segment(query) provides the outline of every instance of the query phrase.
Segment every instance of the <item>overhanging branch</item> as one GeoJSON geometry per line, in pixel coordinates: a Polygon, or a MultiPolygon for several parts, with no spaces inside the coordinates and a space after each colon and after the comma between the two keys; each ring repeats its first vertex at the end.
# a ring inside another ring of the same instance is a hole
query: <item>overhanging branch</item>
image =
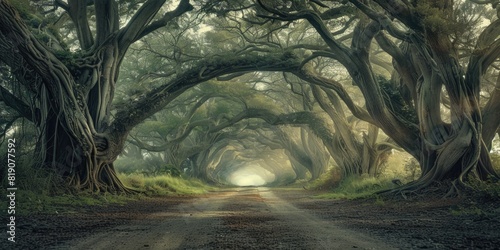
{"type": "Polygon", "coordinates": [[[229,74],[241,72],[260,71],[284,71],[289,72],[298,69],[300,62],[294,55],[287,52],[282,52],[264,56],[258,55],[247,55],[234,58],[218,58],[221,60],[215,60],[209,59],[201,61],[197,66],[195,66],[167,82],[161,86],[150,91],[139,97],[138,100],[122,106],[118,109],[115,120],[113,124],[115,130],[123,130],[128,131],[141,122],[162,109],[175,98],[188,89],[198,84],[217,77],[229,74]]]}

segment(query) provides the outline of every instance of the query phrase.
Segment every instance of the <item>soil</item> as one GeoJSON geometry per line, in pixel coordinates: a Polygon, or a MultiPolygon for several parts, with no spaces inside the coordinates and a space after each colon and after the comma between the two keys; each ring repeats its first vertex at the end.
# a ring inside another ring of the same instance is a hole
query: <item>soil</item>
{"type": "Polygon", "coordinates": [[[180,196],[158,197],[130,202],[124,205],[111,205],[104,207],[85,207],[78,213],[64,213],[52,215],[42,214],[16,217],[17,224],[15,245],[6,240],[0,245],[0,249],[356,249],[500,249],[500,209],[497,202],[484,200],[480,202],[464,198],[445,199],[441,198],[429,198],[417,200],[392,199],[326,200],[313,198],[314,192],[296,189],[237,188],[223,190],[198,196],[180,196]]]}

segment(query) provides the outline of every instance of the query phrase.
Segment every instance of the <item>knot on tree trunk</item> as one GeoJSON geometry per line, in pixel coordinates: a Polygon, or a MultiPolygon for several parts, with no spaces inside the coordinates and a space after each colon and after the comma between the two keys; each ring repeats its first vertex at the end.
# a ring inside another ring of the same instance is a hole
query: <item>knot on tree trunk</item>
{"type": "Polygon", "coordinates": [[[93,137],[96,149],[97,149],[97,154],[100,156],[107,154],[107,152],[109,149],[109,139],[105,136],[101,134],[94,134],[93,137]]]}

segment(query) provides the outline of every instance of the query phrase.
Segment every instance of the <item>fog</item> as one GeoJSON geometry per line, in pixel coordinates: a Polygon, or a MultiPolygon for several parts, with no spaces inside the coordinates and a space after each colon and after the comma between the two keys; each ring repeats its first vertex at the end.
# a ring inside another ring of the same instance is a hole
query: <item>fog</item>
{"type": "Polygon", "coordinates": [[[236,169],[227,176],[227,181],[232,184],[238,186],[262,186],[273,182],[276,178],[274,174],[262,167],[257,165],[246,165],[236,169]]]}

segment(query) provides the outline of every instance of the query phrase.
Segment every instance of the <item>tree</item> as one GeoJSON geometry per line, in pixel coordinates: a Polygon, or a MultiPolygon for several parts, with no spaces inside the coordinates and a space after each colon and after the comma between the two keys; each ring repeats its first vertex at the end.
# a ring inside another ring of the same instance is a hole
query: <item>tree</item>
{"type": "MultiPolygon", "coordinates": [[[[480,92],[484,74],[500,54],[500,41],[497,37],[499,20],[495,20],[483,29],[479,35],[468,34],[474,43],[473,48],[467,48],[468,43],[463,43],[459,34],[465,34],[463,27],[467,27],[468,31],[478,29],[479,23],[462,23],[457,12],[462,3],[450,1],[393,1],[377,0],[370,2],[351,0],[351,4],[321,1],[299,2],[275,2],[258,0],[259,7],[268,12],[256,14],[260,19],[284,23],[307,21],[322,39],[324,47],[306,46],[312,50],[310,61],[320,57],[332,59],[343,65],[363,94],[367,112],[354,105],[341,84],[319,74],[310,67],[303,67],[295,74],[303,79],[335,90],[350,109],[354,115],[379,127],[398,144],[417,159],[422,167],[422,176],[416,181],[401,188],[405,190],[421,190],[436,181],[451,181],[456,184],[463,184],[470,172],[482,180],[498,176],[492,168],[486,146],[499,126],[498,115],[491,115],[493,105],[480,106],[480,92]],[[373,43],[379,46],[392,58],[394,65],[394,75],[391,81],[382,80],[375,74],[371,60],[373,43]],[[346,8],[357,11],[359,19],[355,24],[349,46],[330,29],[330,23],[346,15],[346,8]],[[449,99],[449,118],[441,109],[441,97],[444,93],[449,99]],[[467,58],[465,65],[462,58],[467,58]]],[[[494,103],[498,100],[489,99],[494,103]]],[[[473,20],[474,14],[469,14],[473,20]]]]}
{"type": "MultiPolygon", "coordinates": [[[[137,99],[119,107],[112,111],[112,102],[122,61],[130,46],[137,41],[172,22],[176,18],[193,9],[188,0],[181,0],[175,9],[160,15],[159,13],[166,1],[150,0],[137,7],[133,14],[128,13],[130,19],[122,26],[119,21],[119,4],[115,1],[89,1],[81,0],[55,1],[56,6],[64,10],[64,15],[68,15],[78,41],[78,48],[59,46],[48,47],[47,42],[58,42],[57,36],[53,39],[44,40],[36,37],[34,29],[29,27],[15,8],[5,0],[0,1],[0,51],[3,55],[1,60],[8,66],[18,82],[34,101],[32,106],[20,101],[5,103],[12,108],[30,106],[32,113],[26,116],[37,125],[40,135],[37,150],[38,159],[43,168],[53,169],[71,188],[99,191],[123,191],[127,190],[116,177],[113,163],[122,150],[127,136],[132,128],[149,117],[187,89],[199,83],[215,77],[236,72],[244,72],[258,69],[267,70],[285,70],[291,67],[297,67],[299,63],[291,54],[277,51],[271,56],[261,56],[254,54],[220,60],[200,60],[198,64],[192,64],[176,73],[165,83],[141,94],[137,99]],[[96,21],[95,30],[91,29],[90,21],[94,17],[96,21]]],[[[50,28],[43,23],[36,27],[46,31],[50,28]]]]}
{"type": "MultiPolygon", "coordinates": [[[[292,119],[281,121],[282,125],[288,123],[303,126],[297,130],[283,130],[279,128],[272,129],[278,136],[272,139],[260,140],[255,138],[270,137],[270,133],[263,133],[255,131],[271,126],[263,122],[259,122],[251,118],[268,117],[272,121],[272,117],[281,113],[283,118],[287,116],[283,114],[286,110],[291,110],[288,104],[280,102],[293,99],[289,95],[296,96],[289,91],[282,92],[278,89],[284,85],[274,82],[268,86],[263,83],[264,79],[253,79],[255,83],[245,77],[239,77],[230,84],[231,88],[227,88],[228,81],[219,82],[215,81],[209,81],[192,88],[167,106],[168,110],[156,114],[154,119],[150,119],[134,129],[133,135],[129,141],[142,149],[152,152],[169,152],[163,157],[166,162],[179,166],[187,159],[197,167],[193,169],[195,176],[208,181],[207,169],[213,160],[214,152],[224,152],[228,150],[223,147],[228,146],[229,141],[255,146],[245,150],[247,154],[256,150],[265,145],[274,150],[283,148],[289,157],[295,159],[302,167],[308,169],[314,179],[318,178],[325,170],[330,157],[322,142],[311,130],[307,128],[304,120],[296,121],[292,119]],[[297,138],[291,135],[295,132],[301,135],[297,138]],[[274,145],[269,144],[273,140],[274,145]]],[[[217,165],[225,166],[234,164],[227,163],[222,160],[217,165]]],[[[292,111],[289,117],[294,118],[292,111]]]]}

